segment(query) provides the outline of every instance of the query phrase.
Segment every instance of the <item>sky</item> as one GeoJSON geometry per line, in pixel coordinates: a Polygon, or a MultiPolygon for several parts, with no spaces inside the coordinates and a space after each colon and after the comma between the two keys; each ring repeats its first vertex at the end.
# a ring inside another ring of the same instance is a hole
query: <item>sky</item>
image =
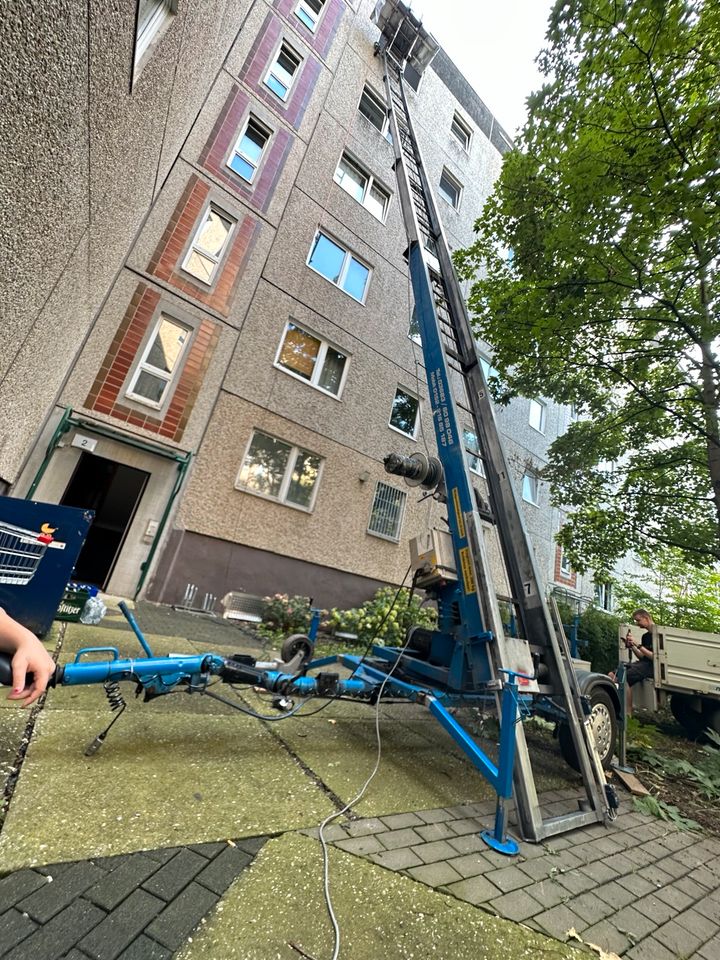
{"type": "Polygon", "coordinates": [[[524,122],[526,113],[525,98],[541,86],[541,76],[533,62],[543,44],[547,21],[554,0],[453,0],[412,0],[412,9],[430,33],[434,35],[509,135],[513,137],[524,122]]]}

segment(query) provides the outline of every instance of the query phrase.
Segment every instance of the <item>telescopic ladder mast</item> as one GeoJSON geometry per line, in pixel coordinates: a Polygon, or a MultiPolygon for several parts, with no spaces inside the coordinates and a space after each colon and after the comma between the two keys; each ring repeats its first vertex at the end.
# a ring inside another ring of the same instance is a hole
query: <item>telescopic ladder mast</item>
{"type": "Polygon", "coordinates": [[[418,75],[429,65],[439,45],[400,0],[380,1],[371,17],[382,33],[375,50],[383,59],[398,190],[408,243],[408,260],[426,370],[438,450],[448,489],[448,516],[459,577],[463,582],[466,604],[461,603],[461,616],[469,619],[471,633],[476,614],[493,639],[486,647],[492,676],[509,666],[508,645],[484,544],[481,521],[466,459],[458,411],[462,409],[462,422],[472,422],[485,466],[490,505],[522,634],[545,671],[538,690],[563,706],[576,750],[587,799],[577,811],[543,820],[522,724],[516,724],[515,798],[521,831],[526,838],[535,841],[603,819],[606,815],[605,777],[596,752],[562,624],[554,625],[546,602],[507,463],[464,302],[411,121],[403,77],[408,64],[418,75]],[[462,390],[445,389],[459,383],[462,390]]]}

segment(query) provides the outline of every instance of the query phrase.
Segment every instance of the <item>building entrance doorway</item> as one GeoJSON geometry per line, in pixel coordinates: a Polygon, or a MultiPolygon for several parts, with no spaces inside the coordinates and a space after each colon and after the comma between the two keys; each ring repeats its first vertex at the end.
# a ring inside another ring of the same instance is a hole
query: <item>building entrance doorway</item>
{"type": "Polygon", "coordinates": [[[145,471],[125,465],[103,457],[93,455],[83,451],[73,474],[61,499],[61,504],[95,510],[95,516],[75,567],[74,578],[78,581],[93,584],[105,590],[150,475],[145,471]]]}

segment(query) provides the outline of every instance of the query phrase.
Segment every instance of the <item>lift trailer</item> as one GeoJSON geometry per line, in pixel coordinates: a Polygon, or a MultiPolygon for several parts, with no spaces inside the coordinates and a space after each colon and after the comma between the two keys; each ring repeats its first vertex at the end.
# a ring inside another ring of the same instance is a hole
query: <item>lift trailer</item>
{"type": "MultiPolygon", "coordinates": [[[[285,698],[352,698],[375,704],[380,697],[399,698],[426,706],[497,792],[495,828],[482,834],[487,843],[504,853],[517,853],[517,843],[507,835],[507,806],[514,792],[519,834],[535,843],[562,832],[614,818],[619,802],[602,769],[613,753],[618,699],[614,685],[604,675],[575,671],[557,610],[546,602],[499,435],[466,310],[411,121],[404,77],[422,74],[439,48],[437,44],[402,1],[379,2],[372,16],[381,31],[375,54],[382,57],[399,196],[408,242],[408,261],[432,410],[438,457],[387,455],[385,469],[440,501],[447,509],[447,530],[434,530],[412,544],[414,580],[438,605],[437,629],[412,628],[402,649],[375,645],[367,658],[347,655],[311,660],[316,621],[310,637],[295,637],[283,647],[283,661],[262,664],[249,657],[212,654],[155,657],[128,609],[121,605],[146,655],[122,660],[114,647],[80,650],[74,663],[58,666],[51,685],[103,683],[112,708],[124,705],[117,686],[120,680],[134,681],[147,700],[178,690],[208,695],[248,712],[246,708],[208,688],[212,679],[264,688],[285,698]],[[519,708],[559,722],[561,749],[582,776],[583,788],[576,810],[544,819],[538,798],[519,708]],[[483,704],[494,701],[500,721],[500,743],[497,764],[485,754],[451,711],[452,707],[483,704]],[[496,530],[511,591],[509,628],[505,625],[486,547],[483,528],[496,530]],[[480,504],[470,477],[461,423],[472,423],[485,467],[489,504],[480,504]],[[350,671],[349,677],[325,668],[338,662],[350,671]],[[104,652],[110,659],[93,659],[104,652]]],[[[0,658],[0,682],[10,683],[8,660],[0,658]]],[[[109,727],[89,747],[90,754],[101,745],[109,727]]]]}

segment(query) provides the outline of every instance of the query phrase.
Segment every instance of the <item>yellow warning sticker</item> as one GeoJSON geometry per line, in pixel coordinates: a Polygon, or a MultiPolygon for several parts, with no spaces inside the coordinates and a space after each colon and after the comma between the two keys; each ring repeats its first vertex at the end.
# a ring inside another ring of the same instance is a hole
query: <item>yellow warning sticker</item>
{"type": "Polygon", "coordinates": [[[476,588],[475,587],[474,574],[469,547],[464,547],[459,550],[460,561],[463,581],[464,591],[466,595],[474,593],[476,588]]]}
{"type": "Polygon", "coordinates": [[[461,508],[458,488],[452,488],[452,495],[455,512],[458,530],[459,535],[461,539],[465,539],[465,527],[463,514],[461,508]]]}

